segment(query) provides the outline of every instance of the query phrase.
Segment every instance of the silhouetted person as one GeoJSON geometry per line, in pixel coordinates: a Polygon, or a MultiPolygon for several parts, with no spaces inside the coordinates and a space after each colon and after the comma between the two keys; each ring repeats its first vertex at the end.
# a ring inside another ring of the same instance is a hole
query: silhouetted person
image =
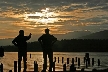
{"type": "Polygon", "coordinates": [[[43,51],[44,64],[43,71],[45,72],[47,68],[47,54],[49,58],[49,64],[50,62],[49,66],[50,64],[49,68],[49,71],[51,72],[52,71],[53,63],[53,52],[52,48],[53,44],[57,41],[57,38],[56,38],[52,35],[49,34],[49,29],[45,29],[45,34],[42,35],[38,40],[40,43],[42,47],[43,51]]]}
{"type": "Polygon", "coordinates": [[[25,31],[21,30],[19,31],[19,35],[16,37],[15,38],[12,42],[17,48],[18,46],[18,72],[21,72],[21,64],[22,58],[23,56],[24,68],[24,72],[26,72],[26,68],[27,68],[26,64],[27,58],[27,42],[25,42],[31,38],[31,34],[30,32],[29,36],[24,36],[24,32],[25,31]]]}

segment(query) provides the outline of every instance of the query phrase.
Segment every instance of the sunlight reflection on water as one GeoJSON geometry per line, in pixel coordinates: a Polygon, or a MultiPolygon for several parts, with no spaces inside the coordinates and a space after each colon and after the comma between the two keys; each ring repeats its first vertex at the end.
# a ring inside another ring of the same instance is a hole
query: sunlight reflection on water
{"type": "MultiPolygon", "coordinates": [[[[71,63],[72,58],[73,58],[77,57],[81,59],[81,68],[84,67],[83,56],[84,58],[85,54],[84,52],[54,52],[54,57],[56,57],[56,66],[55,66],[57,71],[63,70],[62,57],[64,57],[64,63],[68,62],[67,61],[67,58],[70,58],[70,64],[67,65],[67,68],[68,70],[71,63]],[[59,62],[58,64],[57,60],[59,56],[59,62]]],[[[27,55],[27,70],[33,71],[34,65],[34,61],[37,61],[39,68],[39,70],[42,70],[43,66],[42,68],[43,64],[43,58],[42,54],[44,53],[41,52],[28,52],[27,55]],[[30,55],[31,53],[31,57],[30,59],[30,55]]],[[[95,53],[91,52],[90,54],[90,58],[95,58],[95,66],[93,67],[88,67],[90,68],[85,70],[89,70],[93,68],[98,68],[98,69],[101,68],[108,68],[108,60],[107,56],[108,58],[108,53],[95,53]],[[100,59],[101,61],[101,66],[99,67],[97,65],[97,60],[100,59]]],[[[15,61],[17,61],[17,52],[5,52],[5,56],[2,58],[0,58],[0,63],[3,63],[4,67],[4,71],[7,72],[10,70],[13,70],[14,62],[15,61]]],[[[77,67],[77,63],[76,61],[75,64],[76,68],[77,67]]],[[[23,67],[23,61],[22,63],[22,69],[23,67]]],[[[79,69],[77,68],[77,70],[80,70],[80,67],[79,69]]],[[[48,66],[49,68],[49,64],[48,62],[48,66]]],[[[49,61],[50,60],[46,61],[49,62],[49,61]]]]}

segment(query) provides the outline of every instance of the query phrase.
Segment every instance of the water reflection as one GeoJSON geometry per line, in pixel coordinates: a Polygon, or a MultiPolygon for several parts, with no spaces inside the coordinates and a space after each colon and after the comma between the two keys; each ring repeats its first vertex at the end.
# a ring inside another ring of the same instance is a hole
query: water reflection
{"type": "MultiPolygon", "coordinates": [[[[85,54],[84,52],[54,52],[54,57],[56,57],[57,58],[56,60],[56,64],[55,68],[56,66],[56,71],[62,70],[63,66],[62,61],[62,57],[64,57],[64,63],[68,62],[67,61],[67,58],[71,58],[69,60],[70,64],[67,65],[67,70],[68,70],[71,63],[72,59],[73,58],[77,57],[81,59],[81,68],[84,67],[83,56],[84,58],[85,54]],[[58,56],[59,58],[59,64],[58,62],[58,56]]],[[[28,52],[27,57],[27,70],[33,71],[34,65],[33,63],[35,62],[33,61],[37,61],[39,68],[39,70],[42,70],[43,63],[43,59],[42,54],[43,56],[42,52],[28,52]],[[31,57],[30,59],[30,55],[31,53],[31,57]]],[[[11,70],[15,69],[13,68],[14,64],[14,61],[17,61],[17,52],[5,52],[5,55],[2,59],[0,56],[0,63],[3,63],[4,65],[4,70],[5,72],[11,70]]],[[[95,58],[95,66],[93,68],[98,68],[99,69],[108,68],[108,57],[107,59],[108,53],[95,53],[91,52],[90,54],[90,58],[95,58]],[[101,65],[99,68],[97,65],[97,60],[100,59],[101,61],[101,65]]],[[[75,66],[77,67],[77,62],[75,62],[75,66]]],[[[89,70],[92,69],[92,67],[89,67],[89,70]]],[[[23,61],[22,63],[22,69],[23,67],[23,61]]],[[[80,70],[80,68],[77,68],[77,70],[80,70]]],[[[49,63],[49,59],[47,62],[49,63]]],[[[88,70],[87,68],[86,70],[88,70]]],[[[49,67],[49,64],[48,65],[49,67]]]]}

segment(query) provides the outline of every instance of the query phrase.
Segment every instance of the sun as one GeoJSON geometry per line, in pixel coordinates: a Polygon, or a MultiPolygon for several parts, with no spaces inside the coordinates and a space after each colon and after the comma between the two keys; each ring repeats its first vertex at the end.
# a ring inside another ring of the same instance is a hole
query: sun
{"type": "Polygon", "coordinates": [[[29,14],[25,13],[25,18],[24,19],[25,21],[34,22],[37,24],[44,24],[53,23],[57,21],[57,19],[55,15],[57,15],[55,13],[50,11],[50,8],[44,8],[46,9],[41,9],[41,11],[40,12],[30,13],[29,14]]]}
{"type": "Polygon", "coordinates": [[[49,8],[45,8],[47,9],[43,9],[40,11],[47,13],[49,10],[49,8]]]}

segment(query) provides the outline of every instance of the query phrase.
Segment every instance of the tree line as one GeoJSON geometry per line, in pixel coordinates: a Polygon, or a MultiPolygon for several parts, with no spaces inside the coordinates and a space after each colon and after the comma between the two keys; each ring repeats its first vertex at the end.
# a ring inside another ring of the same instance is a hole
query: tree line
{"type": "MultiPolygon", "coordinates": [[[[59,40],[52,46],[54,47],[52,47],[54,52],[108,52],[108,39],[61,39],[63,40],[59,40]]],[[[28,52],[41,52],[42,50],[41,46],[38,41],[33,41],[35,42],[28,42],[28,49],[27,47],[28,52]]],[[[16,52],[18,50],[17,47],[16,47],[13,45],[9,45],[7,46],[3,46],[5,52],[16,52]]]]}

